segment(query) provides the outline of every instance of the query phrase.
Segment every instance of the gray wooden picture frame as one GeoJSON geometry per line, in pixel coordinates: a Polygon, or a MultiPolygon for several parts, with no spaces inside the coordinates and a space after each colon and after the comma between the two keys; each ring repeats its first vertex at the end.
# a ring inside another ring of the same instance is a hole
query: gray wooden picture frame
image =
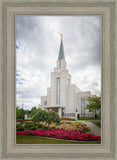
{"type": "Polygon", "coordinates": [[[117,128],[116,130],[117,124],[117,89],[116,91],[117,85],[116,81],[117,72],[116,45],[117,39],[116,35],[117,25],[116,27],[117,1],[115,0],[32,0],[0,0],[1,17],[1,21],[0,26],[1,27],[0,36],[1,43],[0,44],[0,83],[0,114],[1,112],[0,119],[0,143],[1,141],[0,150],[0,159],[2,160],[11,159],[9,160],[18,159],[27,159],[29,160],[46,159],[50,160],[55,159],[65,160],[66,159],[96,159],[96,160],[100,159],[107,160],[105,159],[113,160],[117,159],[117,146],[116,148],[117,140],[117,128]],[[102,35],[101,70],[101,81],[102,111],[102,115],[101,119],[102,125],[102,135],[101,133],[102,140],[101,144],[68,144],[44,144],[34,145],[36,144],[28,145],[20,145],[16,144],[15,125],[15,107],[16,87],[15,89],[16,81],[16,74],[15,70],[16,66],[15,33],[15,19],[16,15],[75,15],[100,15],[102,20],[102,35]]]}

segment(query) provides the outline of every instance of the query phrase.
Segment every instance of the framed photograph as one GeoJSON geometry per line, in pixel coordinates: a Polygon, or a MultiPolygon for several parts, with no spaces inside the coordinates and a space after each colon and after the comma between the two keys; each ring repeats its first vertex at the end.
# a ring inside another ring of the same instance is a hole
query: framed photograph
{"type": "Polygon", "coordinates": [[[68,143],[72,144],[77,142],[79,144],[101,144],[101,93],[101,76],[100,78],[101,70],[101,16],[83,16],[16,16],[16,131],[17,139],[16,144],[25,144],[34,143],[38,144],[42,143],[46,144],[55,143],[64,144],[68,143]],[[34,136],[27,137],[25,135],[21,140],[21,135],[27,131],[27,136],[29,135],[30,130],[32,130],[31,134],[44,134],[41,136],[49,136],[49,138],[37,137],[36,142],[32,139],[34,136]],[[68,72],[70,67],[72,75],[68,72]],[[25,138],[30,138],[31,143],[25,138]],[[55,138],[52,142],[51,138],[55,138]],[[65,140],[66,141],[57,140],[59,139],[65,140]],[[44,139],[46,141],[39,142],[44,139]],[[62,33],[58,32],[62,31],[62,33]]]}
{"type": "Polygon", "coordinates": [[[1,76],[1,145],[1,159],[23,159],[21,158],[30,159],[89,159],[109,159],[113,160],[117,158],[116,143],[116,94],[116,46],[115,42],[116,36],[116,26],[115,22],[116,16],[116,0],[105,1],[105,0],[94,1],[90,0],[86,1],[69,1],[54,0],[43,1],[39,0],[35,1],[27,0],[22,1],[12,0],[3,0],[1,4],[1,76]]]}

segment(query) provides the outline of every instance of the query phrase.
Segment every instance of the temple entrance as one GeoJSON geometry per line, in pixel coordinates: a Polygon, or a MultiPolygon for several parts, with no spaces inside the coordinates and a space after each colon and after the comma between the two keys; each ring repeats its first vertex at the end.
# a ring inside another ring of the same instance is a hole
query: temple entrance
{"type": "Polygon", "coordinates": [[[53,111],[57,112],[60,118],[61,117],[62,117],[63,112],[63,108],[65,107],[57,106],[44,106],[45,110],[50,111],[52,110],[53,111]]]}
{"type": "Polygon", "coordinates": [[[58,108],[54,108],[50,109],[58,113],[58,108]]]}

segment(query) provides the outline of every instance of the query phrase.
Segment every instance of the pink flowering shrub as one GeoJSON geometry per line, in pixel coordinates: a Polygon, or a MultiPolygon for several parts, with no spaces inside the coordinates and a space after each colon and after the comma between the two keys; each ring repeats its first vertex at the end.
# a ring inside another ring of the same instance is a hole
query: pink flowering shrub
{"type": "Polygon", "coordinates": [[[63,139],[73,140],[86,141],[100,141],[101,139],[101,137],[96,135],[87,134],[78,132],[79,131],[68,131],[60,129],[51,129],[47,130],[43,129],[38,130],[40,129],[36,130],[32,131],[33,130],[25,131],[18,131],[17,130],[16,135],[20,136],[24,135],[22,136],[26,135],[41,136],[54,138],[63,139]]]}

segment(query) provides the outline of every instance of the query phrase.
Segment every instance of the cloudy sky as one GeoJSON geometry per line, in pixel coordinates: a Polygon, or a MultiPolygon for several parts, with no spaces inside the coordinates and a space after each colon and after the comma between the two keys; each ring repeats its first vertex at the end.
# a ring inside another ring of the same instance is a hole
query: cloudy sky
{"type": "Polygon", "coordinates": [[[40,97],[47,94],[47,87],[50,87],[51,73],[56,65],[56,61],[58,57],[59,50],[60,44],[60,35],[57,33],[63,33],[63,40],[65,56],[66,61],[67,65],[67,68],[72,76],[72,83],[74,83],[83,91],[91,91],[93,94],[100,95],[101,81],[100,82],[101,76],[101,20],[100,16],[17,16],[16,21],[16,56],[17,54],[16,63],[17,63],[16,68],[16,76],[17,106],[21,107],[23,103],[24,109],[29,109],[40,104],[40,97]]]}

